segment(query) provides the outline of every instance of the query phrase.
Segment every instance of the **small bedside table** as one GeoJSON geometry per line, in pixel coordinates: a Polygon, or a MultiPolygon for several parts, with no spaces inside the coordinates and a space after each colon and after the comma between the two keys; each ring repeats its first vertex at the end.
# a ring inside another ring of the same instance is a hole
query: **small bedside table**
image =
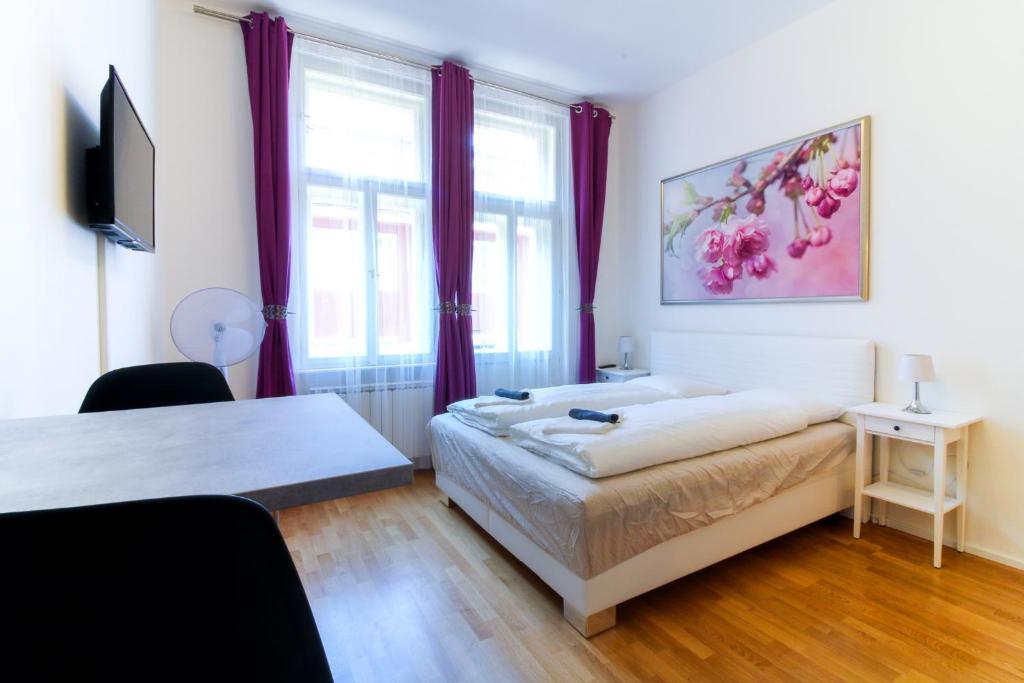
{"type": "Polygon", "coordinates": [[[650,375],[650,371],[645,369],[636,368],[626,369],[619,367],[597,369],[597,382],[602,383],[619,383],[650,375]]]}
{"type": "Polygon", "coordinates": [[[944,515],[957,509],[957,551],[964,551],[969,426],[980,421],[982,416],[941,411],[927,414],[905,413],[899,405],[872,403],[850,408],[849,412],[855,415],[857,424],[854,538],[860,538],[863,505],[865,496],[879,500],[879,524],[886,526],[886,504],[891,503],[932,514],[934,539],[933,566],[941,568],[944,515]],[[890,439],[933,445],[933,493],[889,482],[890,439]],[[956,497],[945,497],[947,445],[958,442],[956,461],[956,497]],[[872,468],[872,435],[879,436],[879,481],[870,484],[872,468]]]}

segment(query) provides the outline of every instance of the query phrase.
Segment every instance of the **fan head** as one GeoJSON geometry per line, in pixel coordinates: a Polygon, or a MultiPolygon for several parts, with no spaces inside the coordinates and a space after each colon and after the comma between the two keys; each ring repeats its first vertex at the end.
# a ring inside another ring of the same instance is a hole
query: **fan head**
{"type": "Polygon", "coordinates": [[[208,363],[222,368],[242,362],[255,353],[263,340],[266,324],[261,310],[255,302],[236,290],[219,287],[211,287],[193,292],[179,302],[171,316],[171,334],[174,344],[182,354],[194,361],[208,363]]]}

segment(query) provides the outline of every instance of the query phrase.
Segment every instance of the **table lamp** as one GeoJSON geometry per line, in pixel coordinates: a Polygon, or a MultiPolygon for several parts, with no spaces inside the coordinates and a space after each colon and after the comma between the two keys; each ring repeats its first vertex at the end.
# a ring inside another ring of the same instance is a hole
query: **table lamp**
{"type": "Polygon", "coordinates": [[[624,355],[623,368],[627,370],[631,369],[629,362],[629,355],[635,351],[635,344],[632,336],[620,336],[618,344],[618,351],[624,355]]]}
{"type": "Polygon", "coordinates": [[[932,412],[924,407],[920,399],[919,382],[931,382],[935,380],[935,373],[932,359],[930,355],[920,354],[904,354],[901,359],[899,367],[899,379],[914,382],[914,398],[903,410],[907,412],[921,414],[928,414],[932,412]]]}

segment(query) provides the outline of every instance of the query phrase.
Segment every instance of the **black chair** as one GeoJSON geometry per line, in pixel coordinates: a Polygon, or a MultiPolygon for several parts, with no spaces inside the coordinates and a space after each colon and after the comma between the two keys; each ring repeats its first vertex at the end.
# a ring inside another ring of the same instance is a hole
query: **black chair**
{"type": "Polygon", "coordinates": [[[253,501],[230,496],[196,496],[0,515],[0,621],[4,626],[0,679],[43,681],[332,681],[331,674],[313,616],[285,543],[269,513],[253,501]]]}
{"type": "Polygon", "coordinates": [[[222,373],[210,364],[192,362],[176,362],[127,367],[111,371],[98,378],[90,387],[78,412],[84,413],[229,401],[235,400],[222,373]]]}

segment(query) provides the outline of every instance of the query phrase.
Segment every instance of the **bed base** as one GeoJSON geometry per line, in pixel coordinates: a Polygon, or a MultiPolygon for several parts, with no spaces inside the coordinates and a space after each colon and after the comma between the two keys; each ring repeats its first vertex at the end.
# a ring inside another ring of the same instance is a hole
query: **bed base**
{"type": "Polygon", "coordinates": [[[852,506],[854,494],[853,457],[847,456],[841,465],[783,492],[744,511],[660,544],[589,579],[581,578],[534,543],[475,496],[438,471],[435,483],[443,494],[442,502],[450,507],[454,502],[494,538],[562,597],[564,618],[579,632],[588,638],[615,626],[617,604],[852,506]]]}

